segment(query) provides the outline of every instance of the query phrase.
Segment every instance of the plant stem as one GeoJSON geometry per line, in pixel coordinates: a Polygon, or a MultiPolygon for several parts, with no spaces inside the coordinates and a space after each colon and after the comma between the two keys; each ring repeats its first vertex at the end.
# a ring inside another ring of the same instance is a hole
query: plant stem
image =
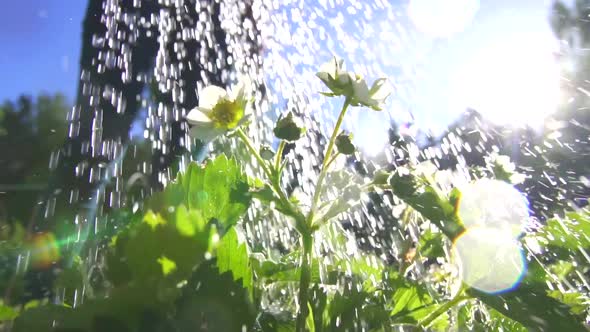
{"type": "Polygon", "coordinates": [[[237,128],[236,132],[241,139],[245,144],[252,155],[255,157],[262,168],[265,174],[268,178],[270,181],[273,177],[271,172],[268,168],[266,163],[262,158],[259,153],[254,147],[252,143],[248,137],[241,128],[237,128]]]}
{"type": "Polygon", "coordinates": [[[461,289],[454,298],[447,302],[442,305],[434,311],[421,321],[419,322],[419,326],[426,328],[433,322],[443,314],[452,308],[460,303],[459,302],[472,298],[463,294],[463,289],[461,289]]]}
{"type": "Polygon", "coordinates": [[[338,118],[331,137],[325,154],[323,163],[322,167],[315,190],[311,206],[309,222],[311,222],[314,220],[311,220],[315,211],[321,191],[324,179],[327,173],[328,167],[330,163],[331,157],[335,142],[337,136],[344,118],[344,116],[349,105],[350,104],[348,99],[346,99],[343,105],[342,109],[338,118]]]}
{"type": "Polygon", "coordinates": [[[301,224],[305,223],[305,218],[301,212],[297,208],[293,206],[280,186],[280,183],[273,176],[273,174],[265,162],[260,155],[258,151],[248,137],[241,128],[237,128],[236,132],[240,138],[244,143],[252,155],[255,157],[262,168],[272,187],[275,192],[279,198],[279,202],[282,206],[290,211],[292,216],[296,219],[297,224],[301,224]]]}
{"type": "Polygon", "coordinates": [[[301,235],[301,240],[303,247],[300,270],[301,272],[299,288],[299,297],[298,301],[299,311],[297,317],[296,328],[296,332],[305,332],[306,326],[306,321],[309,314],[308,301],[309,288],[311,280],[311,265],[313,257],[313,221],[315,210],[317,206],[324,180],[330,165],[336,158],[338,154],[332,156],[336,138],[339,131],[348,107],[350,103],[348,99],[346,99],[336,123],[326,151],[324,157],[322,166],[312,201],[312,205],[306,219],[305,217],[303,228],[299,226],[298,230],[301,235]]]}
{"type": "Polygon", "coordinates": [[[339,152],[338,152],[334,154],[331,159],[330,159],[326,165],[326,168],[329,169],[330,165],[335,161],[340,154],[339,152]]]}
{"type": "Polygon", "coordinates": [[[296,332],[306,332],[306,321],[309,314],[308,302],[309,288],[311,280],[311,267],[313,256],[313,233],[310,232],[301,234],[301,240],[303,248],[301,259],[300,272],[301,270],[299,289],[299,297],[298,302],[299,310],[296,323],[296,332]]]}
{"type": "MultiPolygon", "coordinates": [[[[283,152],[286,144],[286,141],[282,140],[280,142],[276,156],[275,163],[275,170],[278,172],[279,170],[283,152]]],[[[279,172],[277,176],[279,179],[278,179],[280,182],[280,174],[279,172]]]]}

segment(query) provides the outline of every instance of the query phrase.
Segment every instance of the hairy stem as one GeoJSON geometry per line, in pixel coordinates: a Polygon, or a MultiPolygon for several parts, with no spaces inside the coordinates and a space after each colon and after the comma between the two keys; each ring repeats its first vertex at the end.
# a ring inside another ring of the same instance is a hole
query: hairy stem
{"type": "Polygon", "coordinates": [[[298,304],[299,310],[296,323],[296,332],[306,332],[306,321],[309,314],[308,299],[310,283],[311,283],[311,267],[313,256],[313,233],[302,233],[301,240],[303,248],[303,253],[301,257],[301,262],[300,269],[301,273],[300,278],[298,304]]]}
{"type": "Polygon", "coordinates": [[[313,221],[323,183],[330,165],[335,159],[338,154],[332,156],[336,138],[342,124],[345,115],[349,105],[349,100],[346,99],[336,123],[326,151],[324,157],[322,166],[312,201],[311,209],[304,221],[304,226],[297,228],[301,235],[301,239],[303,247],[303,252],[301,258],[301,264],[300,268],[301,272],[299,288],[299,300],[298,298],[299,311],[297,317],[296,332],[304,332],[307,318],[309,314],[308,303],[308,297],[311,278],[311,264],[313,257],[312,246],[313,248],[313,221]]]}
{"type": "Polygon", "coordinates": [[[340,156],[340,154],[339,152],[335,153],[326,165],[326,168],[329,169],[329,168],[333,162],[337,159],[338,156],[340,156]]]}
{"type": "Polygon", "coordinates": [[[270,170],[269,170],[265,161],[263,160],[258,151],[248,137],[241,128],[237,128],[236,132],[240,138],[244,143],[250,152],[256,159],[265,174],[268,178],[269,180],[272,179],[272,174],[270,170]]]}
{"type": "MultiPolygon", "coordinates": [[[[275,163],[275,169],[278,173],[280,167],[282,156],[286,143],[286,141],[282,140],[280,142],[276,156],[275,163]]],[[[278,181],[279,180],[280,182],[280,174],[276,176],[279,177],[278,181]]]]}
{"type": "Polygon", "coordinates": [[[248,137],[241,128],[237,128],[236,132],[238,136],[243,141],[247,148],[250,152],[257,160],[270,183],[274,191],[279,197],[279,202],[286,210],[290,211],[290,213],[296,220],[297,224],[301,224],[305,223],[305,218],[298,208],[294,207],[292,203],[291,203],[282,189],[279,182],[273,176],[273,174],[265,162],[260,155],[258,151],[248,137]]]}
{"type": "Polygon", "coordinates": [[[463,290],[460,290],[454,298],[447,302],[443,304],[438,308],[431,313],[421,321],[419,322],[419,326],[426,328],[433,322],[443,314],[460,303],[461,302],[471,298],[468,296],[463,294],[463,290]]]}
{"type": "Polygon", "coordinates": [[[312,222],[312,218],[318,203],[324,179],[326,175],[330,164],[332,159],[331,158],[335,143],[337,137],[342,123],[347,110],[350,103],[348,99],[346,99],[343,105],[342,109],[338,118],[331,137],[325,154],[323,163],[322,167],[315,190],[314,195],[312,200],[312,204],[310,212],[310,218],[308,218],[308,222],[312,222]]]}

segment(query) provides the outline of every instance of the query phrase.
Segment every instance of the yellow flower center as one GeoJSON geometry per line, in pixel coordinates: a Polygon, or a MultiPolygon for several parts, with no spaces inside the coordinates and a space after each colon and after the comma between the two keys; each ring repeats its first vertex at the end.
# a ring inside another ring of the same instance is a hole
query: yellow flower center
{"type": "Polygon", "coordinates": [[[235,101],[225,100],[225,99],[219,101],[214,107],[208,116],[212,121],[215,127],[220,128],[228,129],[232,129],[236,127],[242,118],[244,114],[244,108],[239,104],[235,101]]]}

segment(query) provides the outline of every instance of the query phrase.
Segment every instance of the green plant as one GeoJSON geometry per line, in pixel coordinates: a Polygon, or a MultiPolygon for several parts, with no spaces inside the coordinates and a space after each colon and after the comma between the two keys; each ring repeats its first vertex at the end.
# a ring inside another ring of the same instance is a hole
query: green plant
{"type": "MultiPolygon", "coordinates": [[[[490,223],[498,235],[516,247],[536,245],[537,251],[529,251],[528,271],[517,284],[497,294],[485,293],[477,280],[465,280],[451,268],[462,258],[444,253],[457,248],[456,243],[470,231],[460,211],[461,193],[457,188],[447,193],[438,186],[435,171],[423,165],[400,167],[391,173],[379,171],[369,183],[355,182],[350,173],[330,171],[335,161],[341,155],[355,153],[351,135],[342,134],[341,124],[350,106],[364,106],[378,111],[387,94],[383,80],[377,80],[370,89],[360,76],[343,70],[342,60],[333,59],[317,74],[330,90],[326,95],[345,99],[327,147],[311,201],[308,208],[281,188],[281,178],[286,165],[283,154],[287,142],[295,142],[306,132],[291,113],[280,118],[273,132],[280,140],[277,153],[260,152],[242,127],[248,116],[247,84],[229,94],[220,88],[205,88],[200,106],[187,116],[194,136],[209,141],[222,134],[240,139],[261,169],[262,179],[246,176],[240,160],[222,154],[201,164],[193,163],[162,191],[149,198],[140,210],[123,212],[126,222],[101,248],[104,260],[98,264],[100,280],[88,277],[92,268],[75,256],[54,286],[57,294],[64,294],[58,303],[0,307],[0,319],[14,322],[14,331],[376,331],[391,331],[399,327],[445,331],[451,326],[472,330],[585,331],[584,317],[588,310],[585,294],[561,291],[561,287],[547,288],[548,284],[566,282],[574,269],[567,262],[577,250],[587,245],[589,215],[587,211],[572,213],[562,220],[551,221],[538,231],[517,237],[498,223],[490,223]],[[335,218],[357,206],[364,191],[380,194],[390,193],[399,199],[403,210],[400,227],[416,227],[417,247],[405,243],[398,263],[387,262],[377,256],[359,251],[335,218]],[[287,218],[299,235],[299,246],[286,254],[252,248],[243,219],[253,200],[257,200],[287,218]],[[408,271],[428,260],[437,261],[437,269],[424,278],[413,277],[408,271]],[[559,260],[541,262],[537,257],[545,251],[558,253],[559,260]],[[329,195],[331,189],[339,192],[335,198],[329,195]]],[[[489,175],[507,181],[513,178],[512,170],[503,168],[501,176],[489,175]]],[[[484,279],[493,277],[494,271],[475,271],[484,279]]],[[[589,264],[576,254],[576,269],[589,264]]],[[[497,266],[507,268],[500,262],[489,261],[497,266]]]]}

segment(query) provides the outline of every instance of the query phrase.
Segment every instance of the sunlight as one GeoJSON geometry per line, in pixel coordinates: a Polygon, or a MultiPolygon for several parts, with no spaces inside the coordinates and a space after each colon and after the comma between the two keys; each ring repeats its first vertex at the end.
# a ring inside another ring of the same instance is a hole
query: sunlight
{"type": "Polygon", "coordinates": [[[456,0],[452,1],[444,0],[413,0],[409,2],[408,11],[408,15],[418,30],[433,37],[447,37],[455,33],[462,31],[472,20],[479,8],[479,0],[456,0]]]}
{"type": "Polygon", "coordinates": [[[362,153],[369,157],[374,157],[385,150],[389,137],[388,130],[391,124],[385,113],[367,113],[357,119],[357,125],[355,129],[355,134],[353,138],[353,142],[359,149],[362,153]]]}
{"type": "Polygon", "coordinates": [[[556,109],[560,98],[559,87],[559,68],[553,57],[553,45],[545,38],[536,38],[524,34],[497,43],[491,44],[473,57],[456,76],[457,99],[464,108],[471,108],[477,110],[487,119],[497,124],[519,126],[527,124],[533,127],[537,127],[542,124],[545,117],[556,109]]]}

